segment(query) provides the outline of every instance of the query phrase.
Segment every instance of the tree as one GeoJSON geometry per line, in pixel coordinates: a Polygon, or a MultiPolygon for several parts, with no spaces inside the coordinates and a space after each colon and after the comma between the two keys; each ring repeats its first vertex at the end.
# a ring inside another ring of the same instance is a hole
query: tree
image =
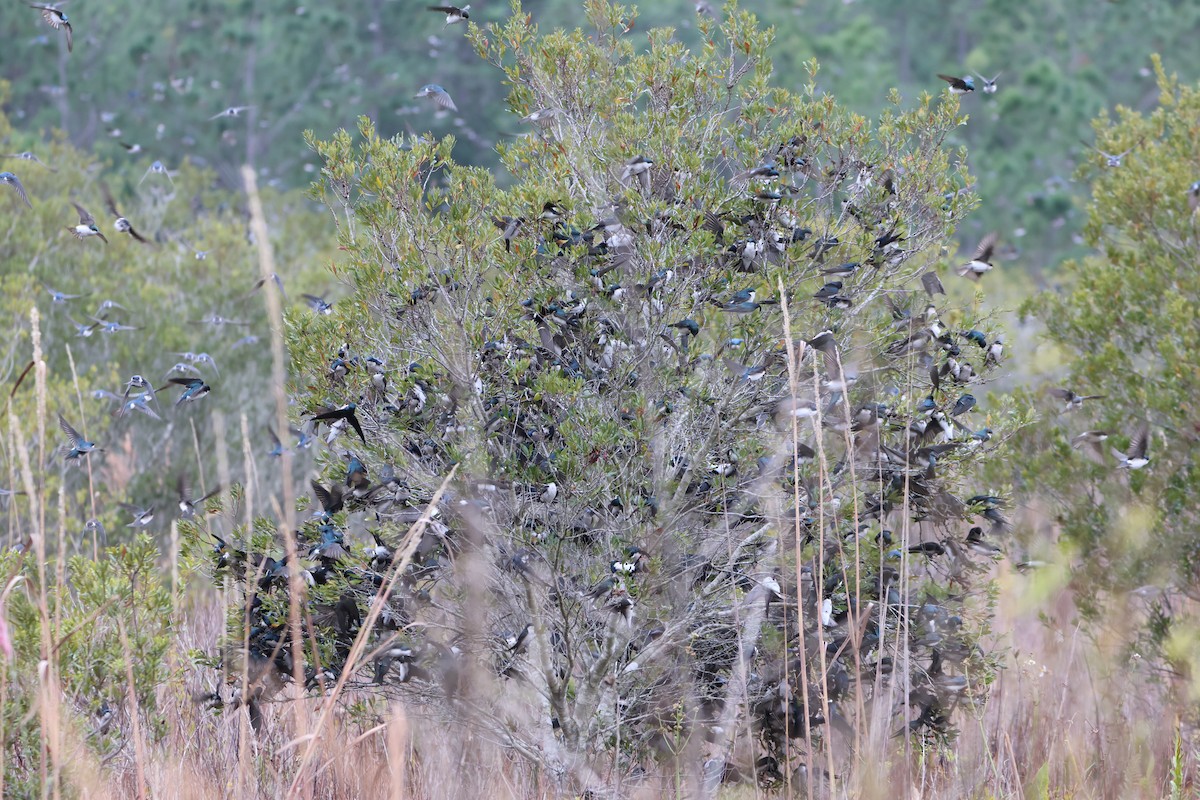
{"type": "Polygon", "coordinates": [[[246,587],[231,615],[226,666],[257,726],[268,723],[263,704],[299,675],[310,690],[403,698],[416,713],[500,739],[564,789],[600,788],[613,775],[680,776],[696,789],[739,775],[806,784],[837,772],[847,744],[947,737],[954,709],[981,697],[990,664],[973,645],[988,615],[976,563],[1005,528],[1000,498],[970,488],[975,463],[992,457],[1011,424],[999,411],[983,426],[973,392],[996,366],[986,322],[937,298],[940,247],[974,203],[963,159],[943,146],[959,119],[954,98],[923,96],[912,110],[890,109],[874,126],[808,85],[799,94],[770,86],[769,35],[744,11],[698,22],[702,46],[689,52],[665,28],[650,31],[644,52],[631,45],[632,10],[598,0],[584,5],[588,29],[541,34],[517,2],[507,23],[470,31],[479,54],[505,73],[512,113],[527,120],[530,133],[498,147],[510,187],[488,171],[455,163],[453,138],[379,138],[371,121],[313,145],[325,163],[315,188],[337,222],[343,258],[336,267],[355,299],[290,337],[297,407],[329,444],[312,516],[296,530],[267,517],[216,550],[216,566],[246,587]]]}
{"type": "Polygon", "coordinates": [[[1195,266],[1200,253],[1195,132],[1200,121],[1200,90],[1167,76],[1155,58],[1160,104],[1149,115],[1118,106],[1115,121],[1103,115],[1096,122],[1096,148],[1114,156],[1129,151],[1116,167],[1099,153],[1081,171],[1092,180],[1085,237],[1096,254],[1064,265],[1064,285],[1031,301],[1025,310],[1046,324],[1046,337],[1070,365],[1061,386],[1082,395],[1104,395],[1072,410],[1058,396],[1045,400],[1046,420],[1023,452],[1024,477],[1053,503],[1069,556],[1078,560],[1074,589],[1094,616],[1109,608],[1108,600],[1140,588],[1153,600],[1147,625],[1135,630],[1137,652],[1145,656],[1168,655],[1180,668],[1196,658],[1180,606],[1169,599],[1176,593],[1195,599],[1200,556],[1195,537],[1200,480],[1196,458],[1199,378],[1191,340],[1200,292],[1195,266]],[[1149,464],[1125,463],[1116,453],[1125,455],[1144,427],[1149,464]]]}

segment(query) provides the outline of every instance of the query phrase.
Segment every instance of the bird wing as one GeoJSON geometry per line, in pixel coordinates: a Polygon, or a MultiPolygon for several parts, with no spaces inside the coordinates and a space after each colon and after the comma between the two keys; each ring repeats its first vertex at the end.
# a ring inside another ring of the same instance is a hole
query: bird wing
{"type": "Polygon", "coordinates": [[[355,412],[351,411],[346,417],[352,426],[365,444],[366,442],[365,436],[355,412]]]}
{"type": "Polygon", "coordinates": [[[108,186],[105,182],[101,181],[100,186],[105,202],[107,208],[113,217],[123,217],[117,208],[115,200],[108,186]]]}
{"type": "Polygon", "coordinates": [[[71,201],[73,206],[78,212],[80,224],[88,226],[95,225],[95,220],[93,216],[77,202],[71,201]]]}
{"type": "Polygon", "coordinates": [[[329,491],[315,480],[311,480],[310,484],[314,494],[318,501],[321,505],[323,510],[328,511],[333,504],[333,502],[329,491]]]}
{"type": "Polygon", "coordinates": [[[65,419],[60,412],[58,416],[60,428],[70,441],[72,447],[77,447],[82,439],[81,436],[65,419]]]}
{"type": "Polygon", "coordinates": [[[973,257],[974,261],[990,264],[995,246],[998,236],[995,232],[991,232],[984,237],[980,242],[973,257]]]}
{"type": "Polygon", "coordinates": [[[1141,426],[1131,441],[1127,455],[1128,459],[1145,458],[1148,446],[1149,428],[1148,423],[1143,422],[1141,426]]]}
{"type": "Polygon", "coordinates": [[[1053,387],[1047,390],[1052,396],[1061,400],[1069,402],[1075,397],[1075,393],[1071,390],[1057,387],[1053,387]]]}
{"type": "Polygon", "coordinates": [[[69,22],[63,21],[62,26],[66,32],[67,44],[69,53],[73,52],[73,34],[72,27],[69,22]]]}
{"type": "Polygon", "coordinates": [[[25,189],[18,178],[10,173],[10,176],[7,182],[12,185],[20,197],[29,208],[33,208],[25,189]]]}

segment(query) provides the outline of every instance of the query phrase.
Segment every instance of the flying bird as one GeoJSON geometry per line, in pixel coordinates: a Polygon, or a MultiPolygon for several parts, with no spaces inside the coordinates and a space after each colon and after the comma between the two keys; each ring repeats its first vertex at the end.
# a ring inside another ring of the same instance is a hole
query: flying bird
{"type": "Polygon", "coordinates": [[[937,77],[945,81],[949,84],[949,88],[952,94],[961,95],[975,91],[974,79],[970,75],[962,78],[938,73],[937,77]]]}
{"type": "MultiPolygon", "coordinates": [[[[175,405],[177,406],[183,403],[198,400],[206,395],[211,391],[211,387],[202,379],[196,378],[177,378],[169,378],[168,383],[184,387],[184,391],[176,401],[175,405]]],[[[157,390],[160,391],[169,387],[165,386],[157,390]]]]}
{"type": "Polygon", "coordinates": [[[57,169],[51,167],[40,159],[33,153],[29,151],[19,153],[3,155],[0,155],[0,158],[7,158],[18,159],[32,162],[38,164],[52,172],[57,172],[57,169]]]}
{"type": "Polygon", "coordinates": [[[173,181],[169,171],[161,161],[155,160],[150,166],[147,171],[143,176],[138,185],[140,186],[144,180],[152,174],[162,175],[166,177],[173,187],[173,181]]]}
{"type": "Polygon", "coordinates": [[[1119,168],[1122,164],[1122,159],[1128,155],[1141,144],[1140,140],[1124,151],[1118,154],[1111,154],[1096,147],[1082,140],[1080,140],[1083,145],[1094,151],[1104,157],[1107,168],[1119,168]]]}
{"type": "Polygon", "coordinates": [[[979,77],[983,84],[982,91],[986,94],[994,94],[997,90],[996,81],[1002,73],[997,73],[994,77],[989,80],[980,74],[976,73],[976,76],[979,77]]]}
{"type": "Polygon", "coordinates": [[[29,4],[29,7],[40,10],[44,21],[55,30],[65,30],[68,49],[69,53],[73,51],[73,32],[68,17],[60,8],[67,0],[51,5],[29,4]]]}
{"type": "Polygon", "coordinates": [[[239,116],[242,112],[253,109],[256,106],[238,106],[236,107],[229,107],[214,115],[209,118],[210,121],[222,118],[231,118],[239,116]]]}
{"type": "Polygon", "coordinates": [[[1118,461],[1117,468],[1135,470],[1145,467],[1150,461],[1147,455],[1149,436],[1149,425],[1143,422],[1131,441],[1128,449],[1124,454],[1112,447],[1112,454],[1118,461]]]}
{"type": "Polygon", "coordinates": [[[115,200],[108,187],[105,183],[101,182],[100,187],[105,199],[106,206],[112,216],[116,218],[114,224],[115,229],[121,233],[126,233],[139,242],[145,244],[151,243],[140,234],[133,227],[129,220],[120,213],[116,205],[115,200]]]}
{"type": "Polygon", "coordinates": [[[12,186],[22,201],[30,208],[33,208],[25,189],[20,181],[14,173],[7,172],[0,172],[0,184],[12,186]]]}
{"type": "Polygon", "coordinates": [[[468,20],[470,17],[469,13],[470,5],[468,4],[460,8],[452,5],[442,6],[429,6],[427,10],[446,14],[446,19],[442,28],[468,20]]]}
{"type": "Polygon", "coordinates": [[[997,234],[993,232],[985,236],[979,244],[970,262],[958,268],[957,273],[962,276],[977,280],[985,273],[993,269],[992,259],[997,239],[997,234]]]}
{"type": "Polygon", "coordinates": [[[76,463],[82,458],[94,451],[102,451],[103,449],[97,447],[95,443],[88,441],[75,429],[68,423],[60,412],[58,416],[60,430],[67,436],[68,444],[59,449],[68,463],[76,463]]]}
{"type": "Polygon", "coordinates": [[[355,403],[349,403],[340,407],[333,409],[329,409],[319,412],[311,418],[315,421],[324,421],[344,419],[351,425],[365,444],[366,440],[360,422],[355,414],[357,406],[355,403]]]}
{"type": "Polygon", "coordinates": [[[79,218],[79,223],[67,229],[80,240],[93,236],[97,236],[107,244],[108,240],[95,224],[95,219],[89,212],[76,202],[72,201],[72,204],[78,212],[79,218]]]}
{"type": "Polygon", "coordinates": [[[1103,399],[1105,395],[1078,395],[1072,390],[1064,388],[1053,387],[1048,390],[1050,394],[1064,402],[1064,413],[1080,409],[1085,401],[1097,399],[1103,399]]]}
{"type": "Polygon", "coordinates": [[[413,97],[420,98],[428,97],[443,110],[456,111],[458,110],[451,97],[446,90],[439,85],[435,84],[427,84],[419,89],[418,93],[413,97]]]}

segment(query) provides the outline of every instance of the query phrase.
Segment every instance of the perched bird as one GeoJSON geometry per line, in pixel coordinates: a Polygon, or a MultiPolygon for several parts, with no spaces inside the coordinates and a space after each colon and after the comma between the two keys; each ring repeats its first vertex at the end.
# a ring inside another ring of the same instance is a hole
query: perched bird
{"type": "Polygon", "coordinates": [[[447,110],[456,112],[458,110],[451,97],[444,88],[437,84],[427,84],[419,89],[415,97],[420,98],[428,97],[441,108],[447,110]]]}
{"type": "Polygon", "coordinates": [[[229,107],[218,113],[210,117],[210,121],[222,118],[231,118],[239,116],[243,112],[255,108],[255,106],[238,106],[236,107],[229,107]]]}
{"type": "Polygon", "coordinates": [[[33,153],[29,151],[23,152],[14,154],[0,155],[0,158],[10,158],[33,162],[47,169],[53,173],[58,171],[44,162],[33,153]]]}
{"type": "Polygon", "coordinates": [[[961,95],[975,91],[974,78],[969,76],[961,78],[939,73],[937,77],[945,81],[949,84],[949,88],[952,94],[961,95]]]}
{"type": "Polygon", "coordinates": [[[1083,145],[1094,151],[1104,157],[1105,161],[1105,165],[1109,168],[1119,168],[1122,164],[1122,159],[1129,154],[1141,144],[1141,139],[1136,143],[1119,154],[1111,154],[1085,142],[1086,141],[1080,140],[1083,145]]]}
{"type": "Polygon", "coordinates": [[[68,17],[60,8],[65,2],[51,5],[29,4],[30,7],[41,11],[43,20],[55,30],[65,30],[67,44],[69,53],[73,51],[73,32],[68,17]]]}
{"type": "Polygon", "coordinates": [[[429,6],[427,10],[446,14],[446,19],[442,28],[468,20],[470,17],[469,13],[470,3],[460,8],[452,5],[442,6],[429,6]]]}
{"type": "Polygon", "coordinates": [[[311,418],[315,421],[325,421],[343,419],[347,420],[358,434],[364,443],[367,443],[359,420],[356,415],[357,404],[352,402],[334,409],[327,409],[316,414],[311,418]]]}
{"type": "Polygon", "coordinates": [[[1002,73],[998,73],[992,78],[990,80],[977,73],[975,73],[977,77],[979,77],[983,85],[981,90],[986,94],[994,94],[997,90],[996,81],[1002,73]]]}
{"type": "Polygon", "coordinates": [[[973,256],[971,261],[956,270],[959,275],[977,280],[985,273],[993,269],[992,259],[997,239],[997,234],[993,232],[985,236],[979,244],[973,256]]]}
{"type": "Polygon", "coordinates": [[[98,448],[95,443],[87,441],[82,435],[67,422],[60,412],[58,416],[60,429],[68,437],[68,444],[59,449],[68,463],[76,462],[94,451],[103,451],[103,448],[98,448]]]}
{"type": "Polygon", "coordinates": [[[1128,450],[1124,453],[1112,448],[1112,454],[1119,462],[1117,468],[1135,470],[1145,467],[1150,461],[1147,455],[1149,436],[1149,427],[1147,423],[1143,423],[1131,440],[1128,450]]]}
{"type": "Polygon", "coordinates": [[[76,225],[68,228],[76,238],[82,240],[88,237],[97,236],[107,244],[108,240],[100,230],[96,226],[94,217],[85,209],[77,203],[72,200],[72,204],[78,212],[80,222],[76,225]]]}
{"type": "Polygon", "coordinates": [[[972,394],[964,394],[956,401],[950,413],[951,417],[957,417],[972,410],[976,405],[976,400],[972,394]]]}
{"type": "Polygon", "coordinates": [[[19,179],[14,173],[7,172],[0,172],[0,184],[12,186],[22,201],[30,208],[33,208],[25,189],[19,179]]]}
{"type": "Polygon", "coordinates": [[[1070,389],[1053,387],[1048,390],[1050,394],[1064,402],[1064,413],[1081,409],[1085,401],[1097,399],[1103,399],[1106,395],[1079,395],[1070,389]]]}
{"type": "Polygon", "coordinates": [[[101,182],[101,189],[105,199],[106,206],[111,214],[116,218],[114,224],[115,229],[121,233],[126,233],[139,242],[145,244],[150,242],[135,230],[129,220],[122,215],[117,208],[115,200],[108,187],[105,183],[101,182]]]}

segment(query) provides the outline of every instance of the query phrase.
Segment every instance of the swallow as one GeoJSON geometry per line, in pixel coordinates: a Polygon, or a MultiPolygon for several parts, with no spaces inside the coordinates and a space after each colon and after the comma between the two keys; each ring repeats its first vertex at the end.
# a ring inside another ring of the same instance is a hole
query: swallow
{"type": "Polygon", "coordinates": [[[991,364],[999,365],[1003,355],[1004,345],[1002,337],[998,335],[988,346],[985,355],[984,366],[991,364]]]}
{"type": "Polygon", "coordinates": [[[150,242],[135,230],[129,220],[122,215],[117,208],[115,200],[108,187],[105,183],[101,182],[101,190],[104,196],[106,205],[111,215],[116,218],[114,224],[115,229],[121,233],[126,233],[139,242],[145,244],[150,242]]]}
{"type": "Polygon", "coordinates": [[[127,528],[144,528],[150,525],[154,518],[154,506],[152,505],[144,509],[128,503],[118,503],[118,506],[132,514],[133,518],[132,522],[126,525],[127,528]]]}
{"type": "Polygon", "coordinates": [[[164,375],[162,380],[166,380],[174,375],[185,375],[190,377],[199,378],[203,376],[200,370],[192,364],[181,362],[176,362],[164,375]]]}
{"type": "Polygon", "coordinates": [[[626,183],[633,177],[637,177],[643,189],[648,191],[650,187],[650,171],[654,164],[652,160],[643,155],[639,155],[632,158],[625,163],[621,177],[621,182],[626,183]]]}
{"type": "Polygon", "coordinates": [[[956,401],[949,415],[955,417],[959,416],[972,410],[976,406],[977,400],[970,394],[964,394],[956,401]]]}
{"type": "Polygon", "coordinates": [[[196,353],[189,351],[175,354],[190,363],[197,364],[204,364],[211,367],[216,375],[220,378],[220,372],[212,356],[206,352],[196,353]]]}
{"type": "Polygon", "coordinates": [[[970,76],[960,78],[940,73],[936,76],[949,84],[949,89],[952,94],[961,95],[975,91],[974,79],[970,76]]]}
{"type": "Polygon", "coordinates": [[[68,463],[75,462],[94,451],[103,451],[103,448],[98,448],[95,443],[87,441],[83,436],[68,423],[60,412],[58,416],[60,430],[67,436],[68,444],[59,449],[68,463]]]}
{"type": "Polygon", "coordinates": [[[111,334],[126,331],[137,331],[142,329],[140,327],[127,325],[114,321],[93,317],[96,324],[94,327],[102,333],[111,334]]]}
{"type": "Polygon", "coordinates": [[[558,108],[538,108],[529,114],[521,118],[521,122],[527,122],[534,123],[545,126],[556,116],[560,113],[558,108]]]}
{"type": "Polygon", "coordinates": [[[437,84],[427,84],[419,89],[418,93],[413,97],[418,98],[429,97],[434,103],[442,109],[457,112],[457,108],[448,92],[444,88],[437,84]]]}
{"type": "Polygon", "coordinates": [[[22,201],[30,208],[33,208],[25,189],[18,177],[13,173],[5,171],[0,173],[0,184],[12,186],[22,201]]]}
{"type": "Polygon", "coordinates": [[[278,436],[273,427],[267,426],[266,430],[271,438],[273,444],[272,448],[268,453],[268,457],[278,458],[289,451],[285,448],[278,436]]]}
{"type": "Polygon", "coordinates": [[[215,327],[222,327],[227,325],[238,326],[247,326],[249,323],[226,318],[216,313],[212,313],[203,319],[194,321],[189,321],[189,324],[198,325],[211,325],[215,327]]]}
{"type": "Polygon", "coordinates": [[[68,321],[76,328],[76,338],[89,338],[98,326],[98,324],[94,323],[85,325],[76,321],[68,315],[68,321]]]}
{"type": "Polygon", "coordinates": [[[143,183],[146,178],[153,174],[161,175],[165,176],[173,188],[173,180],[169,171],[161,161],[155,159],[150,166],[139,182],[139,186],[143,183]]]}
{"type": "Polygon", "coordinates": [[[317,500],[321,507],[321,511],[317,512],[314,516],[322,519],[326,519],[344,508],[344,491],[342,487],[335,483],[327,489],[314,480],[310,480],[310,485],[317,500]]]}
{"type": "Polygon", "coordinates": [[[1108,439],[1110,434],[1102,430],[1089,430],[1072,437],[1071,444],[1074,449],[1078,449],[1085,445],[1097,445],[1108,439]]]}
{"type": "Polygon", "coordinates": [[[353,427],[364,443],[367,443],[360,422],[357,417],[356,413],[357,404],[352,402],[335,409],[329,409],[316,414],[311,418],[315,421],[325,421],[341,419],[345,419],[353,427]]]}
{"type": "MultiPolygon", "coordinates": [[[[175,403],[176,406],[186,402],[191,402],[199,399],[206,395],[211,391],[211,387],[203,380],[198,378],[171,378],[168,383],[176,385],[183,386],[184,390],[175,403]]],[[[159,391],[168,388],[168,386],[163,386],[159,391]]]]}
{"type": "Polygon", "coordinates": [[[216,496],[222,490],[219,485],[201,498],[195,500],[191,499],[191,491],[182,474],[177,478],[178,507],[180,511],[180,519],[190,519],[194,518],[197,506],[216,496]]]}
{"type": "Polygon", "coordinates": [[[992,78],[990,80],[977,73],[975,73],[982,83],[982,91],[986,94],[994,94],[997,90],[996,82],[1002,73],[998,73],[992,78]]]}
{"type": "Polygon", "coordinates": [[[370,552],[372,568],[378,571],[383,569],[391,564],[394,556],[394,551],[386,545],[379,533],[376,531],[369,531],[375,543],[375,547],[370,552]]]}
{"type": "Polygon", "coordinates": [[[306,301],[307,305],[316,313],[322,315],[331,315],[333,311],[333,304],[321,297],[309,294],[301,294],[306,301]]]}
{"type": "Polygon", "coordinates": [[[1147,423],[1143,423],[1131,440],[1127,453],[1122,453],[1114,448],[1110,451],[1118,461],[1117,469],[1125,469],[1136,470],[1145,467],[1150,461],[1147,455],[1149,436],[1149,427],[1147,423]]]}
{"type": "MultiPolygon", "coordinates": [[[[130,155],[140,154],[143,150],[142,146],[138,143],[133,143],[119,142],[120,146],[130,155]]],[[[117,132],[118,136],[119,132],[117,132]]]]}
{"type": "Polygon", "coordinates": [[[1122,159],[1128,155],[1141,144],[1141,140],[1119,154],[1110,154],[1082,140],[1080,140],[1083,145],[1094,151],[1104,157],[1105,161],[1105,165],[1109,168],[1119,168],[1122,164],[1122,159]]]}
{"type": "Polygon", "coordinates": [[[1200,207],[1200,180],[1192,183],[1187,192],[1187,197],[1189,208],[1192,212],[1196,212],[1200,207]]]}
{"type": "Polygon", "coordinates": [[[93,236],[97,236],[108,245],[108,240],[100,230],[96,226],[94,217],[85,209],[79,204],[72,201],[72,204],[78,212],[80,222],[76,225],[67,229],[77,238],[81,240],[93,236]]]}
{"type": "Polygon", "coordinates": [[[57,169],[51,167],[40,159],[33,153],[29,151],[19,153],[3,155],[0,155],[0,158],[7,158],[18,159],[35,163],[47,169],[52,172],[57,172],[57,169]]]}
{"type": "Polygon", "coordinates": [[[56,31],[61,29],[65,31],[69,54],[73,51],[73,32],[68,16],[58,7],[66,3],[64,2],[51,5],[29,4],[29,7],[40,10],[44,21],[56,31]]]}
{"type": "Polygon", "coordinates": [[[469,16],[470,3],[460,8],[452,5],[442,6],[429,6],[426,10],[445,14],[446,18],[443,26],[443,30],[448,26],[469,20],[469,16]]]}
{"type": "Polygon", "coordinates": [[[1079,395],[1069,389],[1054,387],[1048,390],[1050,394],[1064,402],[1063,413],[1081,409],[1085,401],[1097,399],[1103,399],[1106,395],[1079,395]]]}
{"type": "Polygon", "coordinates": [[[286,302],[287,296],[282,279],[276,272],[272,272],[269,276],[258,278],[244,297],[248,298],[263,287],[269,281],[274,282],[286,302]]]}
{"type": "Polygon", "coordinates": [[[493,217],[493,223],[497,228],[501,230],[506,252],[511,252],[511,242],[517,235],[521,227],[526,221],[524,217],[501,216],[503,217],[493,217]]]}
{"type": "Polygon", "coordinates": [[[983,531],[981,527],[975,526],[970,529],[966,538],[965,543],[968,549],[979,554],[991,557],[1002,553],[1001,548],[993,543],[986,541],[983,537],[983,531]]]}
{"type": "Polygon", "coordinates": [[[225,118],[233,118],[238,116],[244,112],[255,108],[255,106],[238,106],[236,107],[229,107],[214,115],[209,118],[210,121],[225,118]]]}
{"type": "Polygon", "coordinates": [[[125,417],[137,411],[158,421],[162,421],[161,417],[150,405],[154,398],[153,392],[149,391],[123,398],[116,398],[121,400],[121,405],[113,415],[117,417],[125,417]]]}
{"type": "Polygon", "coordinates": [[[543,204],[542,211],[539,218],[546,221],[555,222],[562,220],[566,215],[566,209],[559,204],[552,201],[548,201],[543,204]]]}
{"type": "Polygon", "coordinates": [[[44,283],[42,285],[50,295],[53,304],[65,304],[70,300],[82,298],[87,296],[87,294],[69,294],[56,290],[44,283]]]}
{"type": "Polygon", "coordinates": [[[993,269],[992,259],[997,239],[997,234],[993,232],[986,235],[979,244],[970,262],[958,268],[957,272],[960,276],[969,277],[974,280],[978,280],[985,273],[993,269]]]}

